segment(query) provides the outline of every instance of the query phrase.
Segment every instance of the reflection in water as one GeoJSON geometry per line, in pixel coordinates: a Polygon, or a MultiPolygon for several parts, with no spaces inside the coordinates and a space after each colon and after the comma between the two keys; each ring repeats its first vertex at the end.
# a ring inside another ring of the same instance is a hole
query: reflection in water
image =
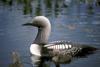
{"type": "Polygon", "coordinates": [[[2,0],[0,2],[2,1],[3,3],[3,4],[7,5],[12,6],[13,0],[2,0]]]}
{"type": "Polygon", "coordinates": [[[51,67],[46,63],[45,62],[46,58],[44,58],[44,59],[38,56],[31,56],[32,63],[33,67],[51,67]]]}
{"type": "Polygon", "coordinates": [[[42,15],[42,14],[41,11],[42,13],[41,4],[40,6],[41,1],[39,0],[38,1],[38,2],[35,13],[36,16],[42,15]]]}
{"type": "MultiPolygon", "coordinates": [[[[43,57],[35,56],[31,56],[31,60],[32,60],[33,67],[51,67],[51,65],[46,62],[49,61],[47,62],[51,61],[51,58],[43,57]]],[[[56,67],[60,67],[60,64],[56,62],[55,65],[56,67]]]]}
{"type": "Polygon", "coordinates": [[[27,14],[31,14],[32,12],[31,0],[24,0],[24,4],[23,11],[25,15],[27,14]]]}
{"type": "Polygon", "coordinates": [[[72,0],[15,0],[17,1],[11,0],[1,0],[0,2],[1,2],[6,5],[13,6],[14,6],[15,2],[17,2],[17,7],[18,5],[22,6],[19,4],[22,4],[23,8],[23,13],[24,15],[28,14],[32,15],[31,14],[38,16],[36,15],[45,15],[45,13],[49,13],[50,14],[54,13],[55,17],[56,16],[60,13],[61,13],[63,8],[66,8],[66,6],[70,7],[74,4],[76,3],[78,7],[82,5],[81,4],[85,3],[84,4],[84,5],[87,4],[88,9],[92,10],[93,12],[93,8],[94,4],[97,5],[95,4],[99,5],[99,0],[93,1],[95,0],[74,0],[76,1],[72,0]],[[31,10],[35,9],[34,10],[34,11],[31,10]],[[78,5],[79,4],[81,5],[78,5]]]}
{"type": "Polygon", "coordinates": [[[72,0],[64,0],[64,6],[68,6],[71,5],[72,0]]]}
{"type": "Polygon", "coordinates": [[[99,6],[100,6],[100,0],[96,0],[96,5],[99,6]]]}

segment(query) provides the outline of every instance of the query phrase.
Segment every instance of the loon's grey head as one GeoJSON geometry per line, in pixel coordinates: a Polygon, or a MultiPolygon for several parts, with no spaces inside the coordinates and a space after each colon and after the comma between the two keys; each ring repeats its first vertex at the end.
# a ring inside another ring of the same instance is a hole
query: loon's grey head
{"type": "Polygon", "coordinates": [[[33,18],[31,22],[32,23],[26,23],[22,25],[27,26],[34,26],[38,28],[38,32],[36,37],[33,43],[38,44],[45,44],[49,41],[48,40],[51,30],[51,25],[49,19],[44,16],[37,16],[33,18]]]}
{"type": "Polygon", "coordinates": [[[49,20],[47,20],[49,19],[44,16],[37,16],[33,18],[31,22],[32,23],[26,23],[22,25],[29,26],[34,26],[40,28],[44,28],[52,26],[51,25],[49,20]]]}

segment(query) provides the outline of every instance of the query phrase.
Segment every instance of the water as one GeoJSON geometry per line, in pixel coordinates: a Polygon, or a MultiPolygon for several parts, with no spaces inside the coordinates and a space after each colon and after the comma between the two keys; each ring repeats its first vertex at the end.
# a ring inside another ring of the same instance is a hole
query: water
{"type": "MultiPolygon", "coordinates": [[[[36,35],[37,31],[37,29],[32,27],[25,27],[21,25],[23,24],[31,21],[32,17],[39,15],[43,15],[49,18],[51,22],[52,26],[52,30],[51,35],[49,39],[49,41],[60,40],[66,40],[74,42],[76,42],[84,44],[89,44],[92,46],[100,48],[100,6],[96,6],[94,2],[93,1],[92,5],[84,2],[85,1],[80,2],[77,0],[71,0],[71,2],[67,5],[65,1],[63,0],[24,0],[24,3],[23,0],[8,0],[10,1],[5,0],[1,0],[0,3],[0,54],[0,67],[11,67],[9,66],[13,65],[12,60],[12,52],[17,51],[20,55],[20,59],[24,67],[34,67],[31,61],[29,50],[30,45],[34,39],[36,35]]],[[[100,53],[98,50],[97,53],[89,56],[86,58],[81,58],[71,62],[70,64],[61,64],[60,67],[85,67],[100,67],[100,53]]],[[[55,67],[55,63],[49,61],[44,63],[45,66],[43,67],[55,67]]]]}

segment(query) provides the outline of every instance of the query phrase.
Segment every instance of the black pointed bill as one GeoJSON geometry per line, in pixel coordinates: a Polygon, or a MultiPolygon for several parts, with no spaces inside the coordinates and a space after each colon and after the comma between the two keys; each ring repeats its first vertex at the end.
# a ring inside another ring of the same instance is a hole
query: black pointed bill
{"type": "Polygon", "coordinates": [[[33,24],[31,23],[26,23],[21,25],[25,26],[33,26],[33,24]]]}

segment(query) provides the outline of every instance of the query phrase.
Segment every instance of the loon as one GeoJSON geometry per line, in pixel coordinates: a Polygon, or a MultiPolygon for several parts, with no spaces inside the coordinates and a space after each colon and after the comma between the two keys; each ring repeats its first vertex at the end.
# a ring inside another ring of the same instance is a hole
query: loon
{"type": "Polygon", "coordinates": [[[93,53],[96,49],[96,48],[91,46],[85,45],[81,45],[75,44],[71,42],[67,41],[62,41],[64,40],[60,41],[55,41],[48,43],[48,39],[51,31],[51,26],[50,22],[48,18],[44,16],[37,16],[33,18],[31,22],[32,23],[26,23],[22,25],[27,26],[34,26],[38,28],[38,32],[36,37],[32,44],[31,43],[30,49],[30,53],[33,55],[40,56],[49,55],[49,56],[54,58],[51,58],[55,61],[57,61],[58,58],[56,57],[61,57],[59,58],[64,57],[68,57],[67,60],[64,61],[68,61],[73,57],[77,56],[77,57],[81,56],[85,56],[85,55],[93,53]]]}

